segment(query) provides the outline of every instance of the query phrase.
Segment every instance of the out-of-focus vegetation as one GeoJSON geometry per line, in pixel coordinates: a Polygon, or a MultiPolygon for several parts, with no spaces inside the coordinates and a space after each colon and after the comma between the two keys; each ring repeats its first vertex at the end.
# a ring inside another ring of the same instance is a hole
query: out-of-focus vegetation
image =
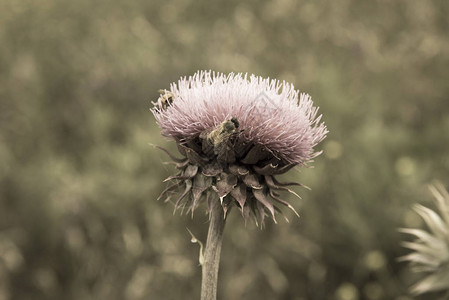
{"type": "Polygon", "coordinates": [[[292,82],[298,88],[311,94],[331,132],[321,147],[325,153],[316,159],[315,168],[289,174],[310,187],[313,191],[299,190],[304,199],[293,203],[302,216],[299,220],[290,215],[291,223],[269,224],[263,232],[250,223],[246,226],[237,211],[233,211],[227,224],[220,271],[219,299],[331,299],[342,300],[411,299],[406,288],[418,279],[396,258],[408,252],[399,245],[405,236],[397,232],[397,227],[420,227],[420,219],[410,208],[413,203],[429,201],[430,197],[425,187],[432,179],[449,180],[449,2],[445,0],[409,1],[304,0],[248,1],[124,1],[0,0],[0,299],[199,299],[200,269],[197,262],[199,248],[191,242],[186,227],[205,240],[207,216],[198,210],[196,217],[172,215],[172,205],[155,201],[165,185],[160,182],[172,172],[171,166],[161,164],[167,158],[147,144],[151,143],[173,148],[174,144],[162,138],[149,109],[160,88],[199,69],[211,69],[223,72],[248,72],[292,82]]]}
{"type": "Polygon", "coordinates": [[[437,291],[447,291],[443,299],[449,298],[449,194],[445,188],[437,182],[436,184],[429,187],[433,195],[437,210],[432,210],[419,204],[415,205],[414,209],[422,218],[428,227],[428,231],[410,228],[402,228],[401,232],[412,235],[416,238],[414,242],[404,242],[403,245],[413,251],[399,259],[402,261],[408,261],[412,270],[418,273],[424,273],[422,280],[415,284],[412,288],[413,294],[419,294],[437,291]]]}

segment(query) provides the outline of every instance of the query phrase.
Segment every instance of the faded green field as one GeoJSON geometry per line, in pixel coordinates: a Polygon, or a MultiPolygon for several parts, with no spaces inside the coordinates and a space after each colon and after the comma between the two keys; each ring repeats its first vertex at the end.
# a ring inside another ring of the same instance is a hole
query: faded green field
{"type": "MultiPolygon", "coordinates": [[[[262,232],[251,223],[246,226],[236,209],[232,212],[226,228],[220,272],[219,299],[411,300],[406,288],[418,278],[396,258],[408,252],[399,245],[408,237],[397,232],[397,227],[422,227],[419,217],[410,208],[416,201],[431,206],[427,184],[437,179],[449,185],[449,2],[445,0],[358,1],[354,0],[295,1],[291,0],[263,1],[124,1],[0,0],[0,300],[51,299],[83,300],[198,299],[201,275],[198,259],[198,246],[191,243],[186,227],[205,241],[208,217],[199,210],[193,220],[188,216],[173,215],[173,205],[155,201],[165,185],[160,182],[174,171],[171,166],[162,164],[167,158],[148,144],[158,144],[174,150],[174,143],[162,138],[149,109],[158,96],[157,90],[199,69],[210,69],[223,72],[247,72],[291,82],[299,89],[312,95],[330,131],[328,137],[318,148],[325,152],[315,160],[314,168],[289,174],[313,190],[297,189],[303,200],[290,199],[302,218],[296,218],[286,210],[291,222],[275,225],[269,221],[262,232]]],[[[434,299],[430,295],[416,299],[434,299]]]]}

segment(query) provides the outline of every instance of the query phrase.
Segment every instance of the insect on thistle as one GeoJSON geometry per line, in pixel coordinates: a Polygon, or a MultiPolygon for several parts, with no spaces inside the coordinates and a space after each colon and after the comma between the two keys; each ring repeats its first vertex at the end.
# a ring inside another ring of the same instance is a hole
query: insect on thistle
{"type": "Polygon", "coordinates": [[[199,136],[203,141],[202,145],[203,151],[208,157],[217,156],[218,161],[225,162],[231,162],[235,161],[235,156],[232,145],[232,141],[238,132],[239,124],[238,119],[234,117],[224,121],[213,129],[204,132],[199,136]]]}
{"type": "Polygon", "coordinates": [[[164,89],[161,89],[157,91],[160,93],[160,96],[158,100],[161,110],[166,110],[173,102],[173,93],[164,89]]]}

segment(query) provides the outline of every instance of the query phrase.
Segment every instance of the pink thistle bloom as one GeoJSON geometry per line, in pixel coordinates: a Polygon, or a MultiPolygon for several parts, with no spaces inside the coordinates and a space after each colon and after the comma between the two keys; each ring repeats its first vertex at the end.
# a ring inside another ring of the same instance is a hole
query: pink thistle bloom
{"type": "Polygon", "coordinates": [[[162,130],[162,134],[179,139],[187,139],[192,138],[207,129],[212,128],[233,117],[239,121],[240,125],[239,139],[264,146],[269,151],[288,162],[303,165],[321,153],[314,153],[313,148],[326,137],[328,131],[324,123],[320,123],[321,115],[317,116],[318,108],[313,106],[312,98],[307,94],[295,90],[293,85],[273,79],[259,77],[254,75],[231,74],[227,75],[208,71],[199,71],[192,76],[182,78],[176,83],[171,84],[170,92],[173,96],[173,103],[164,110],[158,108],[161,104],[161,97],[159,101],[159,106],[152,110],[157,121],[162,130]]]}
{"type": "Polygon", "coordinates": [[[328,131],[321,119],[321,115],[317,116],[318,108],[314,107],[310,96],[295,90],[292,84],[271,79],[232,73],[228,75],[207,71],[200,71],[188,78],[184,77],[172,84],[169,91],[163,91],[152,111],[164,135],[176,139],[180,153],[186,158],[175,160],[180,173],[167,179],[177,182],[169,187],[161,194],[170,200],[170,192],[180,187],[184,187],[184,191],[176,201],[175,207],[188,207],[192,212],[205,196],[210,208],[211,192],[219,195],[225,213],[234,202],[240,209],[246,220],[251,211],[262,224],[267,211],[275,221],[275,211],[280,211],[272,202],[280,203],[295,211],[289,203],[279,198],[277,191],[284,190],[294,193],[286,187],[296,183],[279,183],[274,176],[286,172],[297,165],[304,166],[321,152],[314,152],[314,147],[325,138],[328,131]]]}

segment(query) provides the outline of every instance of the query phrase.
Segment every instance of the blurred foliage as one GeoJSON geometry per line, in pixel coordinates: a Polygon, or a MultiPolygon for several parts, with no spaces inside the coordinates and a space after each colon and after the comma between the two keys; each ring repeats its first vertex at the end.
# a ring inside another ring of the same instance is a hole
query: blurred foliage
{"type": "Polygon", "coordinates": [[[342,300],[411,299],[406,288],[417,279],[396,258],[408,252],[398,244],[403,237],[396,228],[421,226],[419,217],[410,209],[412,203],[430,200],[425,185],[433,179],[449,180],[449,35],[449,2],[445,0],[411,1],[302,0],[240,1],[159,1],[113,1],[0,0],[0,300],[19,299],[195,299],[199,298],[200,270],[197,264],[198,247],[191,242],[186,227],[205,241],[207,216],[199,212],[195,217],[172,215],[173,206],[156,201],[156,197],[165,186],[160,182],[172,172],[171,166],[164,165],[165,156],[147,144],[157,144],[174,149],[174,144],[162,138],[149,109],[159,89],[199,69],[210,69],[225,72],[248,72],[292,82],[298,88],[311,94],[331,132],[321,147],[325,153],[316,159],[315,168],[289,174],[310,187],[313,191],[299,190],[304,200],[294,202],[301,215],[300,220],[290,215],[291,223],[269,224],[262,232],[250,224],[246,226],[236,210],[232,213],[227,225],[220,271],[219,299],[331,299],[342,300]]]}

